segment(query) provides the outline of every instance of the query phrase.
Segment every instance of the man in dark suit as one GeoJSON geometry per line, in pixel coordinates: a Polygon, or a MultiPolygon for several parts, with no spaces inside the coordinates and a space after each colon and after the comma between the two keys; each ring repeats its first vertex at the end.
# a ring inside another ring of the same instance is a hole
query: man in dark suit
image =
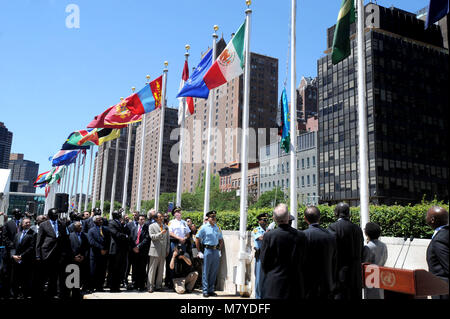
{"type": "Polygon", "coordinates": [[[274,209],[273,218],[278,225],[276,229],[268,232],[264,235],[262,245],[260,256],[262,268],[266,275],[265,284],[263,288],[264,292],[264,298],[271,299],[298,299],[304,297],[304,286],[303,271],[304,255],[306,251],[306,237],[303,232],[297,230],[289,226],[289,213],[286,204],[280,204],[274,209]]]}
{"type": "Polygon", "coordinates": [[[14,239],[13,247],[10,252],[10,254],[12,261],[12,269],[11,284],[14,298],[18,298],[25,297],[31,297],[32,290],[32,269],[35,256],[35,249],[36,237],[34,232],[31,228],[31,220],[28,218],[22,218],[21,227],[22,230],[17,233],[14,239]]]}
{"type": "MultiPolygon", "coordinates": [[[[73,232],[70,233],[69,237],[71,249],[71,257],[72,263],[77,265],[80,270],[80,284],[82,289],[85,290],[87,287],[87,281],[89,270],[89,260],[88,262],[89,255],[89,251],[90,245],[86,234],[82,230],[82,225],[80,221],[73,222],[73,232]]],[[[79,289],[72,291],[74,297],[79,297],[79,289]]]]}
{"type": "Polygon", "coordinates": [[[139,215],[138,222],[138,226],[133,228],[131,232],[130,241],[132,249],[132,258],[129,259],[133,261],[132,268],[132,281],[134,284],[134,289],[138,289],[140,291],[145,291],[145,285],[147,278],[146,268],[147,264],[150,239],[148,231],[148,227],[149,226],[145,225],[146,217],[145,215],[139,215]]]}
{"type": "MultiPolygon", "coordinates": [[[[88,233],[88,232],[92,227],[96,226],[93,220],[94,216],[101,216],[102,214],[102,213],[100,208],[95,208],[91,211],[93,212],[93,216],[87,219],[85,219],[85,221],[83,225],[83,232],[88,233]]],[[[105,227],[109,226],[108,225],[108,221],[107,219],[102,217],[103,223],[102,221],[102,226],[105,227]]]]}
{"type": "Polygon", "coordinates": [[[110,286],[110,292],[120,292],[120,286],[124,278],[126,271],[127,256],[129,245],[129,240],[130,230],[126,226],[118,211],[114,211],[112,214],[113,219],[110,220],[108,224],[108,228],[111,234],[111,244],[109,254],[108,279],[110,286]]]}
{"type": "Polygon", "coordinates": [[[106,271],[107,264],[108,252],[110,246],[111,236],[109,231],[107,227],[103,227],[103,220],[101,216],[98,215],[93,217],[94,227],[90,227],[88,234],[88,238],[90,245],[90,286],[91,290],[95,290],[98,292],[102,292],[105,279],[106,271]]]}
{"type": "Polygon", "coordinates": [[[364,247],[364,240],[361,228],[350,221],[350,209],[348,204],[344,203],[340,203],[336,205],[334,212],[338,221],[330,225],[328,229],[336,236],[337,246],[337,277],[336,284],[335,299],[351,300],[358,299],[362,299],[362,272],[361,270],[362,254],[364,247]]]}
{"type": "Polygon", "coordinates": [[[336,260],[337,246],[335,236],[325,229],[321,227],[319,223],[320,219],[320,212],[318,208],[314,206],[310,206],[305,209],[304,213],[304,217],[309,226],[304,232],[306,236],[308,244],[308,252],[305,261],[305,299],[333,299],[333,294],[336,270],[336,260]]]}
{"type": "MultiPolygon", "coordinates": [[[[127,288],[127,290],[131,290],[136,288],[135,287],[134,277],[132,275],[132,283],[130,284],[128,283],[128,279],[131,269],[131,268],[135,261],[132,259],[134,258],[136,254],[132,252],[132,246],[130,245],[128,250],[127,261],[127,265],[125,277],[125,281],[127,288]]],[[[138,222],[140,213],[138,211],[134,211],[133,214],[133,220],[129,221],[126,225],[130,231],[130,235],[132,233],[134,228],[138,226],[138,222]]]]}
{"type": "MultiPolygon", "coordinates": [[[[7,221],[3,228],[5,247],[5,255],[10,257],[10,252],[14,245],[14,239],[16,235],[21,229],[21,221],[24,215],[19,208],[15,208],[13,211],[13,216],[14,218],[7,221]]],[[[12,266],[13,266],[11,258],[5,258],[4,261],[3,270],[5,279],[3,288],[6,297],[10,297],[11,293],[10,279],[12,274],[12,266]]]]}
{"type": "MultiPolygon", "coordinates": [[[[43,272],[42,279],[47,280],[48,278],[48,289],[47,293],[49,297],[55,297],[57,294],[57,283],[59,278],[59,297],[64,299],[67,295],[67,290],[65,284],[65,268],[68,262],[68,258],[70,253],[70,245],[68,235],[68,231],[65,223],[58,219],[58,209],[54,208],[49,209],[47,216],[50,219],[40,224],[36,242],[36,260],[41,262],[43,272]]],[[[40,286],[42,289],[44,284],[41,280],[40,286]]]]}
{"type": "MultiPolygon", "coordinates": [[[[429,226],[434,229],[434,233],[427,249],[427,263],[430,272],[448,283],[449,281],[449,227],[448,223],[449,215],[447,211],[443,208],[438,206],[434,206],[427,210],[426,221],[429,226]]],[[[433,299],[449,299],[449,295],[433,296],[433,299]]]]}

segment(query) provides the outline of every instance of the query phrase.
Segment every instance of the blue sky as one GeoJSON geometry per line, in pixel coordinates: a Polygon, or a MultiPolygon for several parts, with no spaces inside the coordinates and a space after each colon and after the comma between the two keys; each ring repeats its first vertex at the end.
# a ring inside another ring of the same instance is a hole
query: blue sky
{"type": "MultiPolygon", "coordinates": [[[[223,35],[227,42],[245,18],[245,1],[191,0],[162,1],[148,0],[1,0],[0,5],[0,119],[13,134],[12,152],[25,154],[25,158],[40,163],[40,173],[50,168],[49,157],[56,153],[70,132],[85,128],[92,118],[131,93],[131,87],[141,88],[145,83],[145,77],[148,73],[153,80],[162,73],[164,60],[169,62],[167,97],[169,106],[177,107],[178,103],[175,97],[178,90],[184,60],[185,44],[191,44],[190,69],[200,61],[200,56],[212,43],[213,24],[219,25],[219,36],[223,35]],[[66,6],[74,3],[80,8],[80,29],[66,28],[66,6]]],[[[342,0],[323,0],[305,1],[297,0],[297,85],[302,76],[317,76],[316,63],[326,48],[326,29],[335,23],[342,0]]],[[[286,76],[286,62],[289,38],[290,1],[254,0],[252,4],[251,51],[279,58],[279,91],[286,76]]],[[[376,2],[386,7],[393,5],[404,10],[415,12],[428,5],[428,0],[390,0],[376,2]]]]}

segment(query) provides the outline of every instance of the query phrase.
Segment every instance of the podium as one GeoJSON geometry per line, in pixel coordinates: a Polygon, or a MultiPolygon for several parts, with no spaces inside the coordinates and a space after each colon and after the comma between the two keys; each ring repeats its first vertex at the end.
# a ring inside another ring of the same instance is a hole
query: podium
{"type": "Polygon", "coordinates": [[[421,269],[414,270],[410,270],[378,266],[376,265],[364,263],[362,266],[363,287],[372,288],[380,288],[385,290],[385,299],[421,299],[429,296],[449,294],[449,286],[447,282],[425,270],[421,269]]]}

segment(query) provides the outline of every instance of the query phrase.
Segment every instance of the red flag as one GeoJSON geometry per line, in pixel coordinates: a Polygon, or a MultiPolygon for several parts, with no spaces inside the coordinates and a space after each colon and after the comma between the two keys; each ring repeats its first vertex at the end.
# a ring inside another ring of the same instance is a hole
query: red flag
{"type": "Polygon", "coordinates": [[[87,128],[123,128],[127,126],[128,125],[107,125],[105,122],[105,117],[107,116],[114,106],[112,106],[106,110],[101,114],[94,117],[94,120],[90,122],[87,126],[87,128]]]}
{"type": "MultiPolygon", "coordinates": [[[[189,115],[192,115],[194,112],[194,102],[192,97],[186,97],[186,103],[188,107],[186,111],[189,115]]],[[[185,62],[182,75],[182,79],[184,83],[189,79],[189,72],[188,63],[186,60],[185,62]]]]}

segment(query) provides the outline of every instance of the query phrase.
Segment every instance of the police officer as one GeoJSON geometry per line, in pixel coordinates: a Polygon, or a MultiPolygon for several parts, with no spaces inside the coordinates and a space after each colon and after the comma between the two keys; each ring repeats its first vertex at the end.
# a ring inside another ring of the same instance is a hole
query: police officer
{"type": "Polygon", "coordinates": [[[261,261],[259,257],[261,247],[264,234],[267,230],[267,223],[269,215],[266,213],[262,213],[257,216],[259,226],[253,230],[252,234],[255,252],[255,299],[262,299],[263,297],[262,290],[264,285],[265,275],[264,271],[262,271],[261,266],[261,261]]]}
{"type": "Polygon", "coordinates": [[[203,225],[198,232],[196,236],[196,247],[199,252],[198,255],[199,258],[204,258],[202,278],[203,297],[216,296],[218,295],[214,292],[215,283],[218,271],[221,254],[221,249],[223,245],[223,238],[222,233],[216,222],[216,211],[211,211],[206,214],[208,218],[208,223],[203,225]],[[204,255],[200,251],[200,241],[204,246],[204,255]]]}

